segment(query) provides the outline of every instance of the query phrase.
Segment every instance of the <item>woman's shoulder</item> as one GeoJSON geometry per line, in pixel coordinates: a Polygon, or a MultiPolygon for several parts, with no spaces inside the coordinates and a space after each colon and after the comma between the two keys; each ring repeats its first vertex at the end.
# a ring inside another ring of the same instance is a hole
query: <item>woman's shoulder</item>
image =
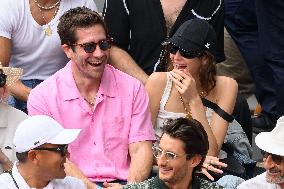
{"type": "Polygon", "coordinates": [[[226,88],[230,89],[237,88],[238,86],[238,85],[235,79],[231,78],[232,77],[222,76],[216,76],[216,87],[223,89],[226,88]]]}
{"type": "Polygon", "coordinates": [[[146,83],[146,89],[147,89],[158,91],[163,90],[165,88],[167,81],[167,72],[155,72],[151,74],[148,79],[146,83]]]}

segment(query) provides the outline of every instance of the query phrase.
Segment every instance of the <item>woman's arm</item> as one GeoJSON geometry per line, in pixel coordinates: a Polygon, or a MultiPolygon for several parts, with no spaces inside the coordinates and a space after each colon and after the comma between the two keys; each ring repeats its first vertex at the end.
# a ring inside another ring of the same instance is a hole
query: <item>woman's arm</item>
{"type": "MultiPolygon", "coordinates": [[[[235,105],[238,88],[237,82],[233,79],[228,77],[222,76],[217,76],[216,79],[216,85],[215,96],[219,107],[229,114],[232,114],[235,105]]],[[[214,134],[218,144],[218,151],[220,151],[222,145],[227,131],[228,125],[229,123],[218,115],[218,114],[214,112],[212,116],[212,119],[210,125],[211,129],[214,134]]]]}
{"type": "Polygon", "coordinates": [[[185,73],[179,70],[174,70],[170,72],[174,83],[175,83],[174,87],[175,86],[181,95],[188,109],[190,109],[191,114],[192,118],[193,118],[199,121],[203,126],[208,136],[209,144],[209,148],[208,155],[213,156],[217,156],[219,152],[218,149],[218,145],[216,141],[216,138],[213,133],[208,123],[206,116],[205,110],[202,103],[201,99],[197,90],[196,83],[194,79],[191,75],[190,73],[185,73]]]}

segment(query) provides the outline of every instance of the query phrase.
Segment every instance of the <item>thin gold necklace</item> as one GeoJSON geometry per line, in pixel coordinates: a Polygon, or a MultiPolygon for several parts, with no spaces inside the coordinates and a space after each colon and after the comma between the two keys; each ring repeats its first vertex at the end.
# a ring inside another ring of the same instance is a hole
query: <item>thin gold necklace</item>
{"type": "MultiPolygon", "coordinates": [[[[42,17],[44,21],[47,26],[45,30],[44,31],[46,36],[51,36],[52,34],[52,30],[50,24],[48,24],[47,20],[46,20],[42,11],[40,7],[39,6],[39,10],[42,17]]],[[[52,17],[52,18],[49,23],[54,19],[58,11],[60,6],[60,1],[58,1],[59,3],[56,5],[56,9],[52,17]]]]}
{"type": "Polygon", "coordinates": [[[38,2],[37,0],[34,0],[35,4],[41,9],[46,10],[50,10],[57,6],[60,2],[62,0],[59,0],[54,4],[48,7],[41,6],[38,2]]]}

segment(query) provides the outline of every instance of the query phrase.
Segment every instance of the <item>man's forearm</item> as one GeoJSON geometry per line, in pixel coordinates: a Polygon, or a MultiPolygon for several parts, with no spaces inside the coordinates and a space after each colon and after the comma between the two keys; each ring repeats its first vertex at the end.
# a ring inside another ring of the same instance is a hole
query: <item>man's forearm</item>
{"type": "Polygon", "coordinates": [[[152,167],[153,161],[153,157],[151,149],[152,144],[151,142],[147,142],[147,144],[143,144],[143,147],[142,147],[133,153],[131,155],[131,162],[129,171],[128,182],[140,182],[145,180],[149,177],[152,167]]]}
{"type": "Polygon", "coordinates": [[[26,86],[19,80],[20,81],[18,81],[11,86],[8,87],[8,89],[12,96],[13,96],[18,99],[23,101],[27,101],[29,94],[30,94],[31,88],[30,88],[26,86]]]}
{"type": "Polygon", "coordinates": [[[121,49],[115,46],[113,46],[110,51],[110,64],[116,68],[134,77],[139,80],[145,85],[148,78],[148,76],[136,63],[128,53],[121,49]]]}

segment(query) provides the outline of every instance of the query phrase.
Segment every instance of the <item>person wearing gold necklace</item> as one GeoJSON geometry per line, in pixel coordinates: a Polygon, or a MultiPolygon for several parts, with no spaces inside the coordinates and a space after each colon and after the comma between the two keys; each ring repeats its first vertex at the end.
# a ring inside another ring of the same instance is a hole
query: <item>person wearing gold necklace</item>
{"type": "Polygon", "coordinates": [[[0,60],[4,66],[9,65],[13,67],[23,68],[23,76],[10,90],[13,97],[10,97],[9,104],[27,113],[26,102],[31,89],[63,67],[68,60],[61,47],[60,40],[57,31],[58,20],[64,12],[72,8],[85,6],[93,10],[98,10],[93,0],[19,0],[16,4],[14,0],[0,0],[0,45],[1,49],[0,54],[0,60]]]}
{"type": "MultiPolygon", "coordinates": [[[[161,131],[163,127],[163,123],[169,118],[173,119],[181,117],[191,117],[201,122],[208,136],[209,142],[209,149],[207,159],[205,162],[204,167],[216,172],[223,173],[214,167],[214,165],[226,166],[219,162],[217,157],[224,141],[228,126],[228,122],[213,111],[206,108],[202,102],[201,97],[215,103],[228,114],[232,113],[234,106],[238,88],[236,81],[232,78],[221,76],[216,76],[214,58],[212,52],[216,46],[216,35],[214,29],[205,21],[197,18],[185,22],[172,37],[165,41],[162,45],[166,45],[170,53],[171,66],[168,72],[155,72],[149,78],[146,84],[146,89],[149,95],[150,101],[150,108],[152,116],[152,120],[156,133],[156,137],[161,137],[161,131]],[[211,164],[212,160],[216,163],[211,164]]],[[[209,178],[213,180],[213,177],[206,173],[209,178]]]]}

